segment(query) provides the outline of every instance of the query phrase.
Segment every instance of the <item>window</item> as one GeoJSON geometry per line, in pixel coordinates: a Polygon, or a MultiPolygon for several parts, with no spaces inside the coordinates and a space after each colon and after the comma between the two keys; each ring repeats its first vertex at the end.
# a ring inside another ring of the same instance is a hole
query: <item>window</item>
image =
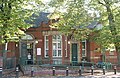
{"type": "Polygon", "coordinates": [[[25,40],[33,40],[33,37],[31,35],[27,34],[20,39],[25,40]]]}
{"type": "Polygon", "coordinates": [[[115,51],[115,47],[114,44],[109,44],[109,46],[104,49],[107,51],[114,52],[115,51]]]}
{"type": "Polygon", "coordinates": [[[115,50],[115,46],[113,44],[110,48],[110,52],[114,52],[115,50]]]}
{"type": "Polygon", "coordinates": [[[33,47],[33,43],[27,43],[27,49],[32,49],[33,47]]]}
{"type": "Polygon", "coordinates": [[[53,64],[57,65],[61,65],[62,64],[62,60],[60,59],[54,59],[53,62],[53,64]]]}
{"type": "Polygon", "coordinates": [[[49,44],[48,37],[46,34],[45,39],[45,57],[49,57],[48,56],[49,44]]]}
{"type": "Polygon", "coordinates": [[[52,44],[53,48],[52,46],[53,52],[53,57],[62,57],[62,39],[61,35],[53,35],[52,42],[52,44]]]}
{"type": "Polygon", "coordinates": [[[82,57],[86,57],[86,40],[84,41],[82,41],[82,57]]]}

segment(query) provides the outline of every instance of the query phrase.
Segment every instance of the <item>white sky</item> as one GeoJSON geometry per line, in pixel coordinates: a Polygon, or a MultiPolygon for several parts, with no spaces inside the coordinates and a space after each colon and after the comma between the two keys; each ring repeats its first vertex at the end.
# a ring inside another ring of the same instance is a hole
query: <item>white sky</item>
{"type": "Polygon", "coordinates": [[[48,3],[52,0],[40,0],[44,3],[48,3]]]}

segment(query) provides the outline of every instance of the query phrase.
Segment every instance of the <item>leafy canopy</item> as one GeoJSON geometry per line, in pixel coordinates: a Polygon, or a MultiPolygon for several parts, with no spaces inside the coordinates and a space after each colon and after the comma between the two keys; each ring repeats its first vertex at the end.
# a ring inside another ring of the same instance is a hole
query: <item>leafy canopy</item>
{"type": "Polygon", "coordinates": [[[83,40],[87,38],[91,31],[91,29],[90,31],[87,27],[93,20],[92,16],[90,16],[87,10],[86,6],[86,2],[83,0],[62,0],[58,1],[52,0],[50,4],[50,6],[55,7],[57,8],[55,9],[54,13],[52,13],[51,17],[57,15],[59,15],[58,19],[59,18],[60,18],[59,22],[58,22],[52,25],[57,28],[63,33],[69,36],[71,37],[69,38],[73,38],[79,40],[83,40]]]}
{"type": "Polygon", "coordinates": [[[32,26],[24,21],[27,20],[28,20],[32,13],[38,10],[41,10],[37,7],[41,5],[42,8],[43,6],[43,5],[41,1],[42,0],[0,0],[0,32],[1,30],[0,35],[0,43],[4,43],[6,42],[20,40],[18,39],[22,36],[20,35],[23,35],[25,30],[30,27],[32,26]]]}
{"type": "Polygon", "coordinates": [[[110,43],[111,44],[117,43],[117,45],[118,47],[120,43],[119,39],[120,35],[120,19],[120,1],[118,0],[51,0],[50,6],[56,8],[52,16],[59,15],[60,21],[55,24],[52,25],[57,28],[62,32],[68,35],[72,34],[72,36],[76,39],[80,40],[89,39],[89,38],[93,41],[94,41],[100,45],[104,47],[108,47],[110,43]],[[98,21],[103,26],[101,30],[92,29],[94,30],[92,30],[86,27],[87,26],[93,22],[94,21],[98,21]],[[91,35],[91,33],[97,33],[92,36],[91,36],[92,38],[91,39],[89,35],[91,35]],[[65,10],[64,12],[61,10],[65,10]]]}

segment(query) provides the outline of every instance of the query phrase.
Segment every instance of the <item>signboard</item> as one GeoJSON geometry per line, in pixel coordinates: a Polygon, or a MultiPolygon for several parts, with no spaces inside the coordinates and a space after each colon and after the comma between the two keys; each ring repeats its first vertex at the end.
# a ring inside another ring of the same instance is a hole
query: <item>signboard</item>
{"type": "Polygon", "coordinates": [[[41,55],[41,48],[37,48],[37,55],[41,55]]]}

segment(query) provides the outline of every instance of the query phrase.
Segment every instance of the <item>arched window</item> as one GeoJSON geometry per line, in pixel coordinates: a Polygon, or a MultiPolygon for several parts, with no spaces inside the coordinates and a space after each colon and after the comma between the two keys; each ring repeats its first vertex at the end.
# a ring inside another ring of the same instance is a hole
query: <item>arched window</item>
{"type": "Polygon", "coordinates": [[[25,40],[33,40],[33,37],[31,35],[27,34],[20,39],[25,40]]]}

